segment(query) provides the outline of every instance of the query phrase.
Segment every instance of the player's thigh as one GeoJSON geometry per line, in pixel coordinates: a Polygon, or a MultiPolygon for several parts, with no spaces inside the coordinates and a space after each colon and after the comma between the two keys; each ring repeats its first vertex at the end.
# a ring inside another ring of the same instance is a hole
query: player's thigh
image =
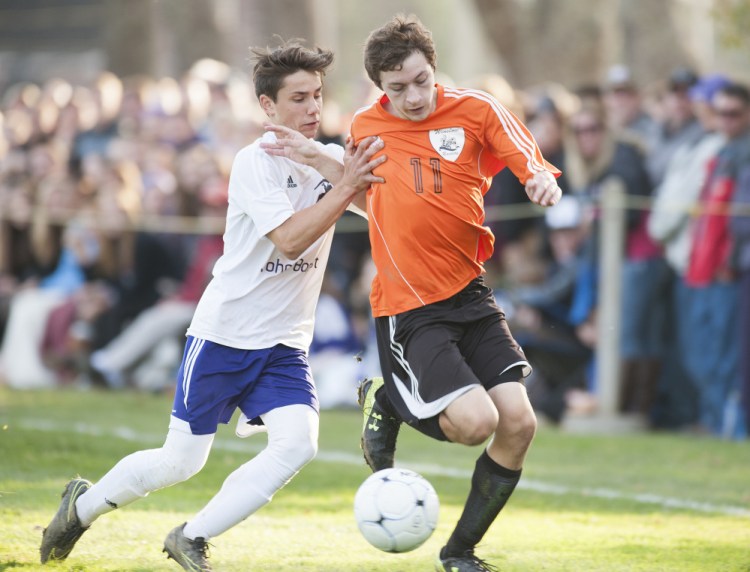
{"type": "Polygon", "coordinates": [[[198,435],[215,434],[219,423],[227,423],[240,401],[250,390],[262,372],[273,350],[243,350],[222,345],[203,339],[188,336],[183,359],[179,370],[172,412],[173,416],[188,423],[193,434],[198,435]]]}
{"type": "Polygon", "coordinates": [[[244,394],[239,404],[240,409],[252,423],[265,414],[276,409],[296,405],[309,406],[316,414],[319,410],[319,404],[311,370],[306,353],[302,350],[281,345],[277,345],[271,351],[270,355],[256,381],[244,394]]]}
{"type": "Polygon", "coordinates": [[[510,382],[522,381],[530,372],[531,368],[522,349],[512,335],[503,314],[499,313],[478,320],[467,327],[458,347],[463,357],[483,387],[488,391],[498,385],[510,382]]]}
{"type": "Polygon", "coordinates": [[[376,332],[382,373],[390,401],[400,417],[407,422],[430,418],[439,414],[457,397],[474,387],[480,387],[479,381],[466,363],[456,345],[462,331],[443,324],[438,317],[422,312],[413,312],[406,316],[376,318],[376,332]]]}
{"type": "Polygon", "coordinates": [[[450,394],[463,388],[481,384],[462,354],[459,345],[463,329],[449,324],[434,323],[421,326],[412,332],[405,347],[405,356],[415,376],[420,382],[420,394],[427,401],[431,401],[435,398],[450,394]]]}
{"type": "Polygon", "coordinates": [[[482,386],[476,386],[459,396],[448,405],[443,413],[457,432],[477,434],[483,440],[495,431],[498,423],[498,411],[488,392],[482,386]]]}

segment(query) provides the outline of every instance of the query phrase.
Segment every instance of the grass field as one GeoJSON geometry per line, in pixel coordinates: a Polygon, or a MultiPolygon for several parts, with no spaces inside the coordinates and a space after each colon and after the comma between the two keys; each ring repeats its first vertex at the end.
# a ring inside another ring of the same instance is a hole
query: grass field
{"type": "MultiPolygon", "coordinates": [[[[542,427],[535,440],[518,490],[477,551],[504,571],[750,572],[750,445],[685,435],[575,436],[542,427]]],[[[0,571],[163,571],[180,569],[160,552],[165,534],[198,510],[220,485],[226,475],[264,445],[263,435],[241,440],[233,437],[233,426],[221,427],[211,456],[204,470],[190,481],[153,494],[139,502],[103,517],[85,534],[67,561],[42,567],[38,563],[38,547],[42,529],[56,510],[64,483],[77,473],[95,481],[121,457],[138,449],[159,446],[163,440],[171,401],[170,397],[125,393],[60,391],[19,393],[0,388],[0,571]]],[[[434,554],[451,532],[468,489],[469,475],[480,450],[433,442],[412,431],[402,431],[398,453],[399,464],[422,472],[434,485],[442,501],[438,531],[419,549],[404,555],[384,554],[369,546],[359,534],[352,516],[352,501],[357,486],[368,474],[358,451],[359,417],[355,411],[324,411],[321,420],[320,454],[267,507],[212,542],[211,560],[216,571],[431,571],[434,554]]]]}

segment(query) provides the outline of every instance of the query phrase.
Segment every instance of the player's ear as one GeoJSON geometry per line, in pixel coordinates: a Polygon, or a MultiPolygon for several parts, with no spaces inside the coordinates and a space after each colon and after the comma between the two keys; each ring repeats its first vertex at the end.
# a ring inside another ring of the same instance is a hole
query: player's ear
{"type": "Polygon", "coordinates": [[[259,102],[261,107],[266,114],[269,118],[273,118],[275,115],[275,102],[268,96],[262,93],[259,98],[259,102]]]}

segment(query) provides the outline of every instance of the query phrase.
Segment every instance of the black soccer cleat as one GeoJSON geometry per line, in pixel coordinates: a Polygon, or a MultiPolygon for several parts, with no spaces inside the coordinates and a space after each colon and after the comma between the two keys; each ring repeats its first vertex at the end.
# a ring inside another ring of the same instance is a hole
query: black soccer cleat
{"type": "Polygon", "coordinates": [[[476,556],[473,550],[469,550],[458,556],[444,556],[445,546],[439,553],[435,563],[435,570],[438,572],[497,572],[498,569],[476,556]]]}
{"type": "Polygon", "coordinates": [[[361,445],[366,463],[374,472],[394,466],[394,458],[397,438],[401,422],[384,411],[378,403],[376,397],[377,390],[384,385],[383,377],[375,377],[363,380],[358,387],[358,403],[362,409],[364,418],[361,439],[361,445]]]}
{"type": "Polygon", "coordinates": [[[205,539],[199,537],[192,540],[184,536],[183,531],[186,523],[183,524],[173,529],[165,539],[163,552],[166,552],[168,557],[173,559],[184,569],[193,572],[209,572],[213,570],[208,561],[208,544],[205,539]]]}
{"type": "Polygon", "coordinates": [[[80,478],[73,478],[66,486],[61,496],[62,500],[57,512],[50,523],[43,531],[40,551],[41,563],[45,563],[49,560],[64,560],[69,555],[76,543],[87,529],[80,524],[75,506],[75,501],[93,485],[90,481],[80,478]]]}

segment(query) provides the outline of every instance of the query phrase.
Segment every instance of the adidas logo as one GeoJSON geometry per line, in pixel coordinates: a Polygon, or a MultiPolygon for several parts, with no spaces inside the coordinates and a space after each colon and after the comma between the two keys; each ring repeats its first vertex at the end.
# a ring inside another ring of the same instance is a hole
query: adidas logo
{"type": "Polygon", "coordinates": [[[292,188],[296,188],[298,186],[297,183],[295,183],[291,175],[290,175],[287,180],[287,187],[288,189],[292,188]]]}

